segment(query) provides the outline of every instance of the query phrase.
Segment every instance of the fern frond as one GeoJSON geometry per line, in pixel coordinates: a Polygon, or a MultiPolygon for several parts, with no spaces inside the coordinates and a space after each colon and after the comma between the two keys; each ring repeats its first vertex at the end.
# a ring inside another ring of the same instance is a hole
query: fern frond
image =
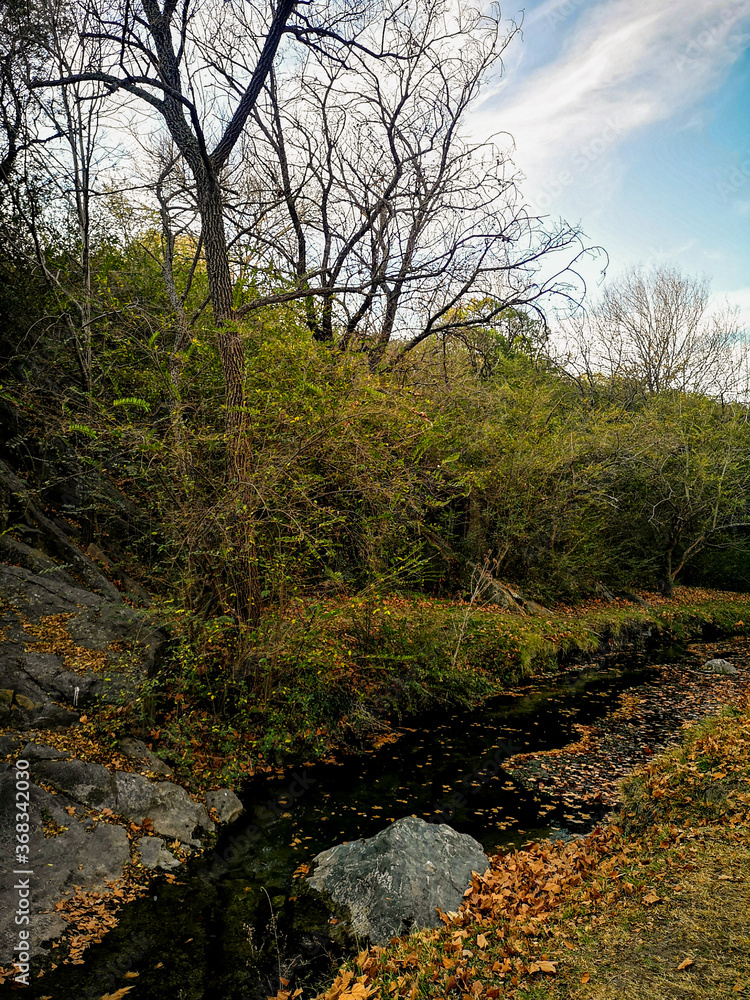
{"type": "Polygon", "coordinates": [[[137,397],[127,397],[114,400],[112,404],[114,407],[129,406],[133,406],[138,407],[146,411],[150,411],[150,404],[146,401],[137,397]]]}
{"type": "Polygon", "coordinates": [[[79,433],[92,439],[97,439],[98,435],[96,431],[87,425],[79,423],[74,423],[69,425],[68,429],[70,433],[79,433]]]}

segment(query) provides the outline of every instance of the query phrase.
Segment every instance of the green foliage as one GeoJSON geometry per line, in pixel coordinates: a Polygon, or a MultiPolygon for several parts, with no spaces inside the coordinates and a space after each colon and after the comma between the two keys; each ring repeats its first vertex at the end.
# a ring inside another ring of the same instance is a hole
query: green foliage
{"type": "MultiPolygon", "coordinates": [[[[190,705],[190,725],[200,725],[229,755],[262,715],[257,751],[294,740],[313,751],[324,744],[333,719],[347,739],[376,724],[377,716],[423,706],[440,698],[469,701],[523,675],[552,666],[567,643],[582,649],[593,635],[527,623],[508,631],[498,617],[464,603],[475,566],[487,564],[497,579],[547,603],[587,597],[602,583],[613,588],[681,582],[742,587],[750,571],[750,437],[747,405],[689,393],[638,394],[616,381],[584,391],[545,362],[535,321],[510,310],[492,328],[474,327],[468,306],[456,331],[376,370],[363,353],[341,353],[311,338],[300,304],[251,311],[238,325],[247,361],[242,459],[234,464],[226,438],[226,405],[216,329],[205,309],[206,270],[189,236],[176,242],[173,271],[184,312],[175,312],[164,283],[162,242],[150,219],[137,227],[129,207],[114,201],[95,247],[88,378],[79,360],[84,330],[71,302],[80,289],[78,247],[64,229],[46,250],[60,282],[54,294],[42,279],[42,267],[27,269],[29,248],[12,239],[13,219],[0,220],[0,320],[9,349],[2,370],[1,403],[12,415],[4,445],[50,506],[62,495],[72,532],[102,548],[115,566],[182,610],[185,617],[169,672],[155,681],[155,702],[190,705]],[[388,601],[404,591],[432,599],[427,607],[415,596],[388,612],[388,601]]],[[[187,714],[178,712],[163,725],[176,746],[186,736],[187,714]]],[[[238,293],[251,301],[256,280],[249,270],[238,293]]]]}

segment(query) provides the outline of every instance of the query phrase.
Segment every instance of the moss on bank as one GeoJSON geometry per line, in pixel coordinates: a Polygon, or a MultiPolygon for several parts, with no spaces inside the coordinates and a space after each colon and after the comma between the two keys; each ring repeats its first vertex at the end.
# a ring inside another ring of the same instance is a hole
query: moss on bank
{"type": "Polygon", "coordinates": [[[561,664],[641,651],[652,645],[746,631],[745,618],[750,624],[750,595],[678,587],[670,600],[653,594],[641,594],[641,604],[623,599],[560,607],[544,615],[513,614],[494,605],[479,606],[413,594],[367,594],[346,598],[301,601],[284,612],[267,616],[258,628],[238,629],[229,618],[200,622],[173,608],[165,610],[175,633],[170,656],[143,690],[138,704],[125,711],[107,710],[91,723],[103,735],[136,731],[171,761],[180,777],[197,789],[235,782],[271,764],[324,756],[336,747],[370,745],[388,737],[392,722],[432,707],[471,707],[529,678],[556,674],[561,664]]]}

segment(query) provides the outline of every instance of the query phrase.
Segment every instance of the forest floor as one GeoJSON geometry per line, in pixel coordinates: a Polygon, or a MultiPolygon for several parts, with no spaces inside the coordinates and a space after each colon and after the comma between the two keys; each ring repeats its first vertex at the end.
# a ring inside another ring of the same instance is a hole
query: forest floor
{"type": "MultiPolygon", "coordinates": [[[[740,678],[723,678],[714,695],[718,714],[701,722],[688,722],[677,745],[649,757],[617,787],[611,780],[612,768],[625,751],[609,738],[623,722],[616,712],[600,734],[587,734],[560,753],[530,755],[516,764],[543,763],[547,780],[563,794],[570,794],[583,773],[589,787],[603,786],[620,807],[609,823],[574,841],[531,843],[494,857],[486,873],[476,876],[459,913],[445,915],[443,928],[418,933],[363,952],[343,969],[320,1000],[450,999],[456,997],[526,1000],[723,1000],[750,995],[750,644],[742,638],[732,643],[732,661],[741,667],[740,678]]],[[[686,716],[698,708],[696,689],[687,683],[686,716]]],[[[701,645],[695,653],[716,651],[701,645]]]]}

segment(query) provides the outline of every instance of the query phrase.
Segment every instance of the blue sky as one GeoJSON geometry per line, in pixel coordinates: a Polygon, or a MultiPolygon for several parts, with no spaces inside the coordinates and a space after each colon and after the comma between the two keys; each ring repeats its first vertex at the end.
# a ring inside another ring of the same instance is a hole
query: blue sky
{"type": "Polygon", "coordinates": [[[710,276],[715,299],[735,302],[750,325],[750,0],[530,0],[525,6],[503,5],[502,16],[523,21],[522,36],[512,40],[506,53],[505,70],[473,115],[472,130],[476,136],[506,129],[515,139],[514,161],[525,176],[522,189],[529,204],[541,213],[579,223],[591,242],[603,245],[610,255],[609,275],[639,264],[674,263],[687,273],[710,276]]]}

